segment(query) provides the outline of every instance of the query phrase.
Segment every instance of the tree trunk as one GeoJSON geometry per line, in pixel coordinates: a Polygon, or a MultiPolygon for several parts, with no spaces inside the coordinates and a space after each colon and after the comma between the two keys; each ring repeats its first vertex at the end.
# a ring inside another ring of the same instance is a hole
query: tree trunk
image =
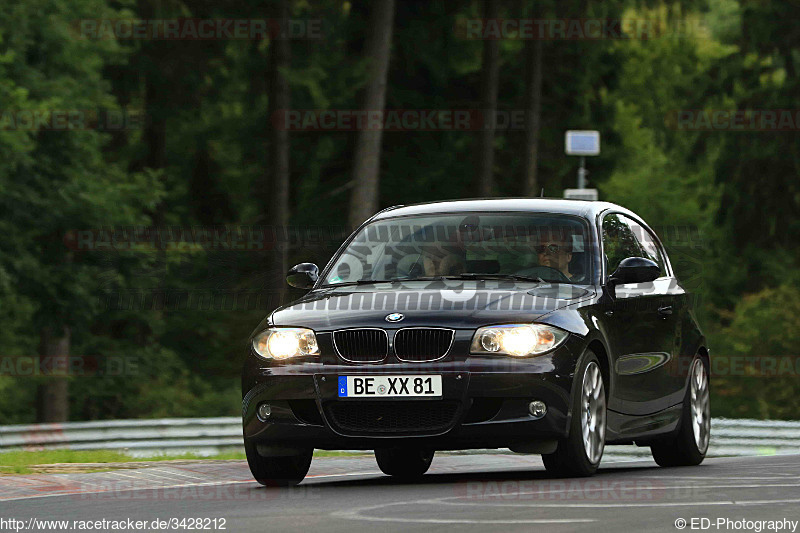
{"type": "MultiPolygon", "coordinates": [[[[369,59],[371,76],[367,83],[363,108],[366,112],[378,111],[382,112],[385,105],[386,90],[392,38],[394,11],[394,0],[373,0],[369,24],[369,32],[366,42],[365,53],[369,59]]],[[[359,132],[354,157],[353,186],[350,205],[349,224],[351,228],[355,228],[377,211],[379,204],[379,171],[382,133],[382,129],[370,130],[365,128],[359,132]]]]}
{"type": "MultiPolygon", "coordinates": [[[[271,269],[275,274],[276,287],[281,303],[286,292],[283,278],[288,268],[288,230],[290,210],[289,205],[290,142],[288,128],[269,127],[268,141],[269,147],[268,178],[265,205],[269,210],[269,222],[275,232],[274,260],[271,269]]],[[[290,88],[283,72],[290,67],[290,44],[287,37],[276,33],[271,38],[269,57],[268,91],[269,105],[269,117],[273,117],[276,112],[289,110],[290,104],[290,88]]],[[[281,0],[275,5],[278,27],[282,29],[288,27],[288,0],[281,0]]]]}
{"type": "MultiPolygon", "coordinates": [[[[136,165],[135,170],[141,170],[148,168],[157,170],[166,167],[166,122],[164,106],[159,102],[160,90],[155,81],[151,72],[146,72],[144,76],[145,92],[145,102],[147,118],[143,133],[143,139],[147,149],[147,154],[143,161],[143,166],[141,163],[136,165]]],[[[165,224],[166,214],[166,205],[164,200],[160,200],[151,212],[151,216],[154,226],[160,227],[165,224]]],[[[164,182],[166,177],[162,176],[160,181],[164,182]]]]}
{"type": "Polygon", "coordinates": [[[538,153],[541,123],[542,71],[542,40],[530,40],[526,42],[525,49],[527,74],[526,85],[526,133],[523,170],[524,174],[524,195],[532,197],[540,196],[540,186],[538,178],[538,153]]]}
{"type": "MultiPolygon", "coordinates": [[[[480,133],[478,153],[478,184],[479,194],[484,197],[492,196],[494,187],[493,171],[494,159],[494,142],[496,125],[499,70],[499,40],[495,38],[490,38],[483,41],[483,46],[481,80],[481,110],[484,115],[483,128],[480,133]]],[[[485,19],[498,19],[498,0],[486,0],[484,15],[485,19]]]]}
{"type": "Polygon", "coordinates": [[[51,375],[44,377],[44,382],[39,385],[37,391],[37,421],[42,423],[65,422],[69,419],[68,385],[68,379],[65,374],[69,366],[70,330],[67,326],[63,328],[60,336],[53,334],[53,329],[48,327],[41,330],[40,335],[39,362],[43,374],[50,373],[51,375]]]}

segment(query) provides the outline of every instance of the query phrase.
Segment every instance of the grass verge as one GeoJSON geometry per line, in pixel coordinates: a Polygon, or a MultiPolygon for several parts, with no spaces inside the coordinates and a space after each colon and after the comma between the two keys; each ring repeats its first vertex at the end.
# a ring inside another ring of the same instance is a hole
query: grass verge
{"type": "MultiPolygon", "coordinates": [[[[80,472],[93,472],[132,467],[136,465],[123,466],[128,463],[204,460],[245,460],[245,452],[231,452],[205,456],[190,453],[184,454],[168,454],[149,457],[134,457],[123,452],[104,450],[73,450],[62,449],[58,450],[26,451],[13,451],[0,453],[0,474],[25,474],[60,471],[57,465],[65,465],[61,471],[76,472],[78,468],[70,468],[66,465],[86,465],[85,469],[80,467],[80,472]]],[[[314,457],[325,457],[352,456],[353,452],[328,451],[316,450],[314,457]]]]}

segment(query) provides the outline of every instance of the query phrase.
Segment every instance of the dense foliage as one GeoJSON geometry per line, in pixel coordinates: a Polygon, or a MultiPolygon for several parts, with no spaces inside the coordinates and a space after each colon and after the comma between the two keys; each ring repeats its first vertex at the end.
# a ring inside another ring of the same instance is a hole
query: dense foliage
{"type": "MultiPolygon", "coordinates": [[[[138,0],[8,0],[0,18],[0,424],[35,421],[37,388],[53,376],[28,376],[18,361],[38,355],[47,338],[67,339],[72,356],[92,363],[86,373],[69,377],[70,419],[236,415],[239,406],[238,379],[246,335],[279,300],[291,297],[273,260],[279,246],[288,246],[288,262],[326,262],[346,234],[356,132],[349,131],[298,131],[290,133],[290,224],[298,230],[288,242],[271,232],[263,245],[241,250],[200,241],[171,243],[161,240],[183,229],[227,226],[242,231],[274,220],[270,177],[269,134],[276,122],[269,109],[271,38],[186,40],[92,38],[79,33],[80,20],[185,19],[264,19],[273,15],[271,0],[138,0]],[[20,122],[22,110],[48,115],[66,110],[136,118],[126,127],[61,128],[20,122]],[[157,228],[140,239],[126,233],[115,246],[110,240],[116,228],[157,228]],[[91,231],[94,250],[77,245],[91,231]]],[[[739,131],[679,120],[681,111],[746,110],[792,110],[797,100],[800,35],[793,21],[800,17],[797,3],[760,0],[521,2],[497,2],[501,18],[646,20],[657,31],[648,38],[550,39],[542,43],[541,131],[538,154],[538,183],[550,197],[574,185],[578,161],[562,154],[566,129],[598,129],[603,137],[603,154],[588,161],[591,182],[605,199],[630,207],[659,229],[682,281],[698,295],[698,313],[716,357],[779,356],[797,361],[800,210],[800,126],[739,131]]],[[[412,110],[480,109],[483,40],[464,38],[460,26],[484,13],[481,1],[396,1],[385,108],[412,110]]],[[[321,34],[291,40],[290,66],[281,71],[291,91],[291,110],[358,110],[373,66],[364,58],[370,1],[291,0],[288,15],[297,21],[321,21],[321,34]]],[[[384,131],[380,164],[380,206],[478,195],[475,160],[479,131],[384,131]]],[[[715,415],[799,418],[797,363],[777,376],[745,377],[728,371],[711,380],[715,415]]],[[[493,195],[523,196],[525,130],[500,127],[494,136],[493,195]]],[[[528,74],[524,39],[500,40],[498,110],[511,112],[525,108],[528,74]]]]}

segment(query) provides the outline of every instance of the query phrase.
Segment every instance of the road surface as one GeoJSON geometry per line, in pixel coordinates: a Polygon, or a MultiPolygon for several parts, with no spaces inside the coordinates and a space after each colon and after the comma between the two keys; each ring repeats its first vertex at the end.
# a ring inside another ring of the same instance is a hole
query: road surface
{"type": "Polygon", "coordinates": [[[382,533],[413,531],[564,531],[677,531],[686,519],[686,530],[707,524],[706,531],[756,530],[756,521],[782,521],[778,524],[762,523],[760,529],[767,532],[773,524],[792,532],[792,526],[783,520],[800,521],[800,455],[712,458],[697,467],[661,468],[650,460],[603,464],[595,477],[583,479],[552,479],[544,470],[539,457],[508,454],[437,455],[429,473],[417,483],[401,483],[381,474],[372,456],[315,458],[309,477],[299,486],[291,489],[263,488],[252,481],[244,461],[167,464],[99,473],[0,476],[0,531],[12,529],[2,519],[18,519],[28,528],[31,519],[67,521],[66,531],[79,531],[82,521],[103,521],[92,525],[110,531],[114,521],[143,521],[147,532],[162,527],[152,520],[172,521],[177,526],[201,525],[233,532],[266,531],[297,531],[329,532],[378,531],[382,533]]]}

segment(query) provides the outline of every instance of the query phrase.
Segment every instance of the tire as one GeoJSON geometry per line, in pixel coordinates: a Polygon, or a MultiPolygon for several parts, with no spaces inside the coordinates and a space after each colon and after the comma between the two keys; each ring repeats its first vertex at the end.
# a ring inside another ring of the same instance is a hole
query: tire
{"type": "Polygon", "coordinates": [[[409,449],[397,448],[390,448],[388,449],[376,449],[375,454],[376,460],[379,467],[382,472],[388,475],[402,479],[412,479],[420,477],[427,472],[432,462],[434,455],[434,451],[430,450],[409,449]]]}
{"type": "Polygon", "coordinates": [[[305,451],[297,455],[281,457],[265,457],[260,455],[254,444],[245,442],[245,449],[248,465],[255,480],[262,485],[276,487],[284,487],[297,485],[303,480],[309,470],[313,454],[313,449],[305,451]]]}
{"type": "Polygon", "coordinates": [[[553,454],[541,454],[547,472],[559,477],[586,477],[594,474],[600,463],[605,445],[605,434],[607,414],[606,407],[605,385],[598,358],[591,350],[587,350],[580,366],[576,373],[572,403],[572,413],[568,436],[559,440],[556,450],[553,454]]]}
{"type": "Polygon", "coordinates": [[[699,465],[704,459],[707,452],[710,439],[710,408],[708,372],[706,362],[699,356],[693,360],[690,372],[678,430],[672,437],[651,445],[651,452],[657,464],[663,467],[699,465]]]}

